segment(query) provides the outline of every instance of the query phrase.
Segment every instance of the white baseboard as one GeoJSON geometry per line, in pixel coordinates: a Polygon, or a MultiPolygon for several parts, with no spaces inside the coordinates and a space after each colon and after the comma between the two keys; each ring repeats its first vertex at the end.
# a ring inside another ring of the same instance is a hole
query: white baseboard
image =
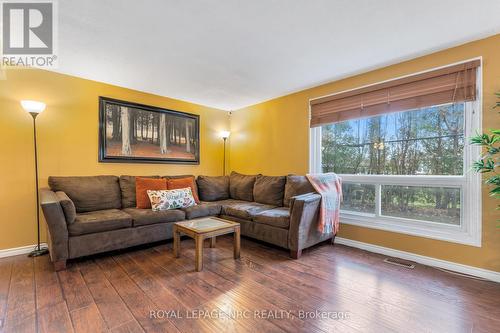
{"type": "Polygon", "coordinates": [[[500,272],[493,271],[466,265],[443,260],[407,252],[371,244],[344,238],[339,237],[335,237],[335,243],[357,248],[371,252],[412,261],[425,265],[440,268],[486,279],[496,282],[500,282],[500,272]]]}
{"type": "MultiPolygon", "coordinates": [[[[13,256],[25,254],[31,253],[30,252],[38,245],[35,244],[31,245],[13,248],[0,250],[0,258],[8,257],[13,256]]],[[[40,245],[43,249],[43,247],[47,247],[47,243],[41,243],[40,245]]]]}

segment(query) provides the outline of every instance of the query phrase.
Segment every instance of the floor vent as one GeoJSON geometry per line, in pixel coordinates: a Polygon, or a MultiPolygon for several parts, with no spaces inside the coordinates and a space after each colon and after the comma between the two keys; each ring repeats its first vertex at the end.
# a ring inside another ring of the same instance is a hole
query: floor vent
{"type": "Polygon", "coordinates": [[[410,269],[414,269],[415,267],[415,265],[410,262],[397,258],[386,258],[385,257],[384,262],[394,265],[396,265],[402,267],[404,267],[410,269]]]}

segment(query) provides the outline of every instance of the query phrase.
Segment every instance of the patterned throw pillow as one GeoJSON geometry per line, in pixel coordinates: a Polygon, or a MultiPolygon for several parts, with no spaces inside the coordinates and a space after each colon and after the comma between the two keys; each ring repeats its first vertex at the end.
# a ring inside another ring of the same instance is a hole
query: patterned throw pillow
{"type": "Polygon", "coordinates": [[[194,198],[196,203],[199,204],[200,203],[196,189],[195,184],[195,178],[193,177],[185,177],[183,178],[167,179],[167,186],[169,190],[187,188],[187,187],[191,188],[192,192],[194,198]]]}
{"type": "Polygon", "coordinates": [[[158,211],[190,207],[196,205],[196,203],[192,193],[191,188],[182,188],[184,189],[164,190],[148,190],[147,193],[150,199],[153,212],[154,211],[158,211]]]}

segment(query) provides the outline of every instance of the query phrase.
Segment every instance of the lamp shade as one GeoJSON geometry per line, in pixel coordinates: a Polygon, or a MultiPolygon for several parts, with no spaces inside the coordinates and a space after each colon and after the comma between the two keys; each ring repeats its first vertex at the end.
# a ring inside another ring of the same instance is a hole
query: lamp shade
{"type": "Polygon", "coordinates": [[[46,107],[46,104],[42,102],[30,100],[22,100],[21,103],[21,105],[26,112],[30,113],[34,113],[38,114],[42,112],[43,112],[46,107]]]}
{"type": "Polygon", "coordinates": [[[220,134],[221,138],[226,139],[230,136],[230,132],[228,131],[221,131],[220,134]]]}

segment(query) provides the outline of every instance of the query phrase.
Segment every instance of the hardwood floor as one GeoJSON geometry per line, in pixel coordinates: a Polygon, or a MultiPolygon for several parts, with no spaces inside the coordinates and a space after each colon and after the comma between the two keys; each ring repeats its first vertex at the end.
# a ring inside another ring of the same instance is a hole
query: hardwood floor
{"type": "Polygon", "coordinates": [[[340,245],[322,244],[305,251],[299,260],[291,260],[286,251],[244,238],[241,242],[241,260],[233,260],[232,236],[217,238],[217,248],[204,248],[204,271],[195,273],[195,252],[193,239],[183,239],[180,259],[174,259],[172,251],[172,243],[114,253],[70,262],[66,271],[55,273],[47,255],[33,259],[22,256],[0,259],[0,332],[271,332],[500,332],[500,284],[464,278],[421,265],[412,270],[383,263],[382,256],[340,245]]]}

